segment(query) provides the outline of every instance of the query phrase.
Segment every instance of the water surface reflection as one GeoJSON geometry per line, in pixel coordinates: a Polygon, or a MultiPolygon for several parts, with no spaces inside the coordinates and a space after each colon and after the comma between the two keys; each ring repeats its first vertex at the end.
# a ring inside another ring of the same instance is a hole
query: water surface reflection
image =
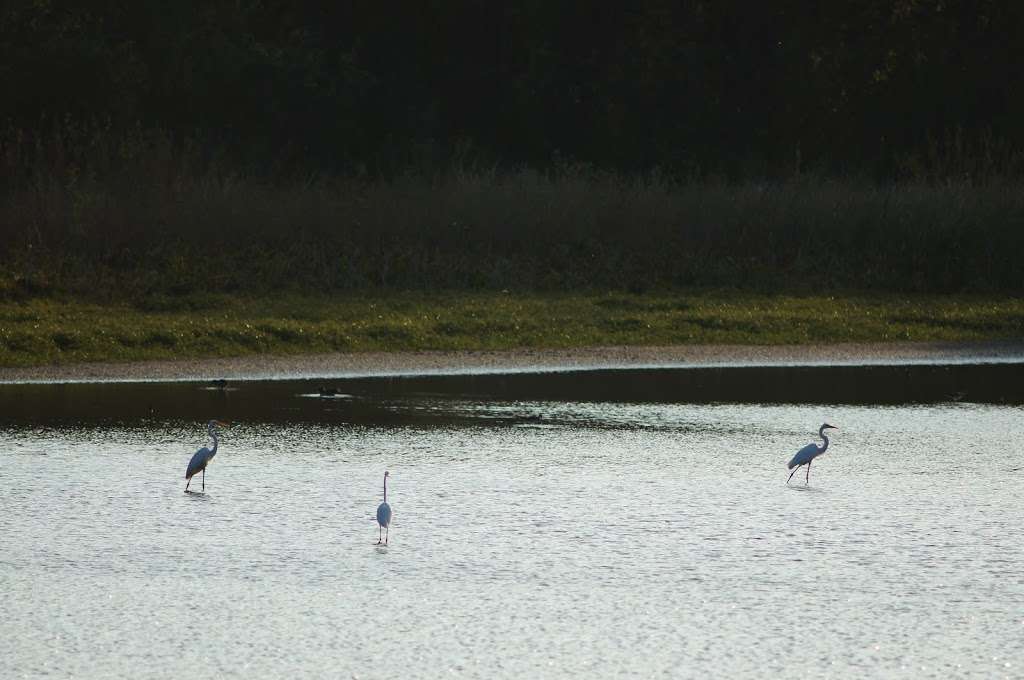
{"type": "Polygon", "coordinates": [[[886,404],[962,402],[1004,404],[1024,404],[1024,363],[876,366],[800,366],[628,369],[461,375],[435,375],[334,379],[328,387],[318,380],[237,381],[218,388],[205,383],[0,384],[0,423],[36,424],[134,422],[143,419],[174,420],[204,420],[210,417],[277,423],[296,422],[337,422],[390,425],[462,422],[459,415],[437,405],[451,400],[487,403],[536,402],[685,403],[723,403],[886,404]]]}
{"type": "Polygon", "coordinates": [[[1019,641],[1024,625],[1024,553],[1018,536],[1024,497],[1022,368],[1001,366],[645,370],[475,376],[230,383],[225,389],[197,383],[0,386],[0,586],[4,599],[0,677],[86,677],[365,678],[672,677],[1020,677],[1019,641]],[[231,419],[201,493],[182,494],[184,468],[211,417],[231,419]],[[785,463],[825,419],[841,428],[805,486],[785,484],[785,463]],[[388,548],[377,547],[376,509],[385,468],[394,515],[388,548]]]}

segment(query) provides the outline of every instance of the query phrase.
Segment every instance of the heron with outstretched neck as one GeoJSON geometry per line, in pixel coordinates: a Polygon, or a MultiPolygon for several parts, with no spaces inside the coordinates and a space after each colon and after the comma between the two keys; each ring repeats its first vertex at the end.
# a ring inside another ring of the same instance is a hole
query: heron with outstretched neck
{"type": "Polygon", "coordinates": [[[839,429],[826,423],[819,428],[819,436],[823,441],[822,445],[811,443],[799,450],[788,464],[788,468],[794,469],[787,480],[788,485],[796,471],[802,466],[806,464],[807,468],[805,481],[805,485],[809,484],[809,474],[812,461],[819,456],[825,453],[829,445],[829,440],[825,433],[825,429],[839,429]]]}
{"type": "Polygon", "coordinates": [[[377,508],[377,519],[379,526],[379,538],[377,546],[383,542],[386,546],[388,542],[388,532],[392,514],[391,506],[387,503],[387,481],[390,473],[387,470],[384,474],[383,501],[377,508]],[[383,531],[383,537],[380,536],[383,531]]]}
{"type": "Polygon", "coordinates": [[[202,489],[205,490],[205,469],[216,454],[218,449],[218,439],[217,426],[226,427],[227,423],[214,420],[208,422],[208,433],[213,441],[212,448],[202,447],[195,452],[189,462],[186,471],[185,477],[187,481],[185,491],[188,492],[191,479],[197,473],[202,472],[202,489]]]}

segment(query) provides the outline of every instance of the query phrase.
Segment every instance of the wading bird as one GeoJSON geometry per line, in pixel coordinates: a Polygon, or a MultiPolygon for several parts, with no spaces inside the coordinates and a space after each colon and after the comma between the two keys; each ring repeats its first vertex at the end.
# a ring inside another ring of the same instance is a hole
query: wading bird
{"type": "Polygon", "coordinates": [[[187,493],[192,476],[201,471],[203,473],[202,480],[202,489],[205,490],[205,470],[208,464],[217,453],[218,445],[218,436],[216,428],[219,426],[226,427],[228,423],[212,420],[208,424],[208,432],[213,441],[212,449],[203,447],[195,452],[188,464],[185,477],[187,481],[185,491],[187,493]]]}
{"type": "Polygon", "coordinates": [[[388,530],[392,515],[392,511],[390,506],[387,502],[387,480],[390,472],[384,472],[384,499],[377,509],[377,519],[379,526],[379,535],[378,546],[383,541],[384,545],[387,545],[388,539],[388,530]],[[383,530],[383,539],[380,535],[383,530]]]}
{"type": "Polygon", "coordinates": [[[794,469],[787,480],[787,485],[799,467],[806,464],[807,470],[805,484],[809,484],[809,474],[812,460],[825,453],[829,445],[829,440],[825,434],[825,429],[839,429],[826,423],[819,428],[819,435],[824,441],[823,445],[819,445],[811,443],[799,450],[788,464],[788,468],[794,469]]]}

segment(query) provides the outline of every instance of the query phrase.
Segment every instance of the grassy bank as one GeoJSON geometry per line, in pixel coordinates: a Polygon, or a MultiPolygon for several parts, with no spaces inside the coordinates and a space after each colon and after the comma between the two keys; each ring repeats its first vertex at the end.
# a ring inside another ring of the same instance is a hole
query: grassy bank
{"type": "Polygon", "coordinates": [[[298,296],[255,298],[204,295],[167,299],[161,305],[101,305],[73,300],[38,299],[0,303],[0,366],[24,366],[73,362],[383,350],[562,348],[602,345],[655,345],[701,343],[751,343],[760,344],[943,340],[952,341],[1024,338],[1024,301],[1006,297],[877,295],[873,294],[774,296],[738,292],[686,291],[637,295],[620,293],[514,295],[502,293],[370,294],[341,298],[298,296]]]}

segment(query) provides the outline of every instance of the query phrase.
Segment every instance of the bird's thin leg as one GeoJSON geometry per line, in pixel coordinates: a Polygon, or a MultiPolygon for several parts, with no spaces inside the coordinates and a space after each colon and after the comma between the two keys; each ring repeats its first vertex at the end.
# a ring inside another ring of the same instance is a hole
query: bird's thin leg
{"type": "Polygon", "coordinates": [[[205,488],[205,467],[202,472],[202,489],[204,492],[205,488]]]}
{"type": "Polygon", "coordinates": [[[377,543],[377,545],[381,544],[382,540],[382,528],[379,524],[379,539],[377,543]]]}
{"type": "Polygon", "coordinates": [[[796,471],[798,471],[801,466],[797,466],[793,471],[787,480],[787,485],[789,484],[796,471]]]}
{"type": "Polygon", "coordinates": [[[385,539],[384,544],[388,546],[389,527],[389,525],[385,530],[385,539]]]}
{"type": "Polygon", "coordinates": [[[805,485],[809,485],[809,474],[811,467],[811,462],[809,462],[807,466],[807,472],[806,474],[805,485]]]}

